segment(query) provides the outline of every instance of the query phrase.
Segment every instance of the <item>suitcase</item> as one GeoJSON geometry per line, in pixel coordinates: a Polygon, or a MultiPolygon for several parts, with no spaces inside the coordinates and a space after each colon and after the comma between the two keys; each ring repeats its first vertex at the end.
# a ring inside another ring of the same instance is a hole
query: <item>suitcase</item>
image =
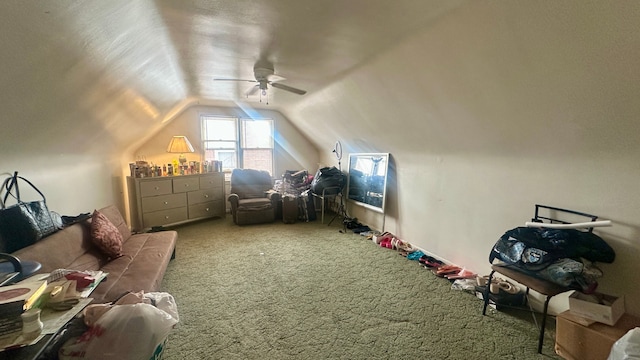
{"type": "Polygon", "coordinates": [[[298,218],[298,197],[286,195],[282,199],[282,216],[283,222],[287,224],[291,224],[296,222],[298,218]]]}

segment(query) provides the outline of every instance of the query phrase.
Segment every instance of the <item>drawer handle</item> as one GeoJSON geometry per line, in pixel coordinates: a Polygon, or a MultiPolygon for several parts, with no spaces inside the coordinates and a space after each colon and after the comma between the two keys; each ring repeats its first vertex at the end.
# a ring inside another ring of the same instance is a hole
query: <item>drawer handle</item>
{"type": "Polygon", "coordinates": [[[157,186],[154,187],[155,190],[159,190],[160,188],[157,186]]]}
{"type": "Polygon", "coordinates": [[[205,211],[208,212],[211,210],[208,208],[206,208],[205,211]]]}
{"type": "Polygon", "coordinates": [[[210,196],[207,194],[205,194],[204,197],[207,198],[210,196]]]}
{"type": "Polygon", "coordinates": [[[163,204],[168,205],[168,202],[166,201],[163,202],[165,203],[163,204]]]}
{"type": "Polygon", "coordinates": [[[167,215],[166,214],[165,219],[169,219],[169,216],[167,215]]]}
{"type": "Polygon", "coordinates": [[[183,186],[188,187],[189,187],[189,184],[186,184],[183,186]]]}

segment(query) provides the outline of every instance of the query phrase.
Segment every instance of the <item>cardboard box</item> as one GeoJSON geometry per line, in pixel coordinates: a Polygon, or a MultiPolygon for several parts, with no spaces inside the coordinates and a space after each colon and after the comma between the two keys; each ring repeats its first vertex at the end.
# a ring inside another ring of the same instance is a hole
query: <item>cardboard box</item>
{"type": "Polygon", "coordinates": [[[556,353],[565,359],[572,360],[606,360],[614,343],[631,329],[640,326],[640,318],[635,317],[625,313],[614,326],[609,326],[601,323],[595,322],[587,326],[582,324],[583,319],[570,311],[565,311],[557,316],[556,321],[556,340],[555,349],[556,353]]]}
{"type": "Polygon", "coordinates": [[[612,326],[615,324],[625,311],[624,298],[623,296],[617,297],[599,293],[595,293],[591,295],[587,295],[576,291],[569,296],[569,307],[570,311],[586,318],[612,326]]]}

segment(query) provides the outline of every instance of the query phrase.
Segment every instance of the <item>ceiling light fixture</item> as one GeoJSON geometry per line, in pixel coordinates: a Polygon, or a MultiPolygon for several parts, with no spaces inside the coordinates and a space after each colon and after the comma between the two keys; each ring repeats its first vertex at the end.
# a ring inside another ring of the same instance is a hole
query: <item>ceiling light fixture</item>
{"type": "Polygon", "coordinates": [[[266,98],[266,104],[269,105],[268,92],[267,94],[268,85],[268,81],[266,80],[260,80],[257,86],[259,87],[260,91],[260,102],[262,102],[262,96],[265,96],[266,98]]]}

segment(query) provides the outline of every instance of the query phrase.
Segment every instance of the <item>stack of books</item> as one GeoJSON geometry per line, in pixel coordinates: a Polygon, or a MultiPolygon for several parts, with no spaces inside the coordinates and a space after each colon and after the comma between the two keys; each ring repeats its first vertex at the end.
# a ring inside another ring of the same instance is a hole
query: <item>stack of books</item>
{"type": "Polygon", "coordinates": [[[19,283],[14,285],[4,286],[0,287],[0,338],[22,330],[22,323],[21,314],[25,311],[37,305],[39,299],[47,287],[47,281],[29,281],[31,282],[19,283]]]}

